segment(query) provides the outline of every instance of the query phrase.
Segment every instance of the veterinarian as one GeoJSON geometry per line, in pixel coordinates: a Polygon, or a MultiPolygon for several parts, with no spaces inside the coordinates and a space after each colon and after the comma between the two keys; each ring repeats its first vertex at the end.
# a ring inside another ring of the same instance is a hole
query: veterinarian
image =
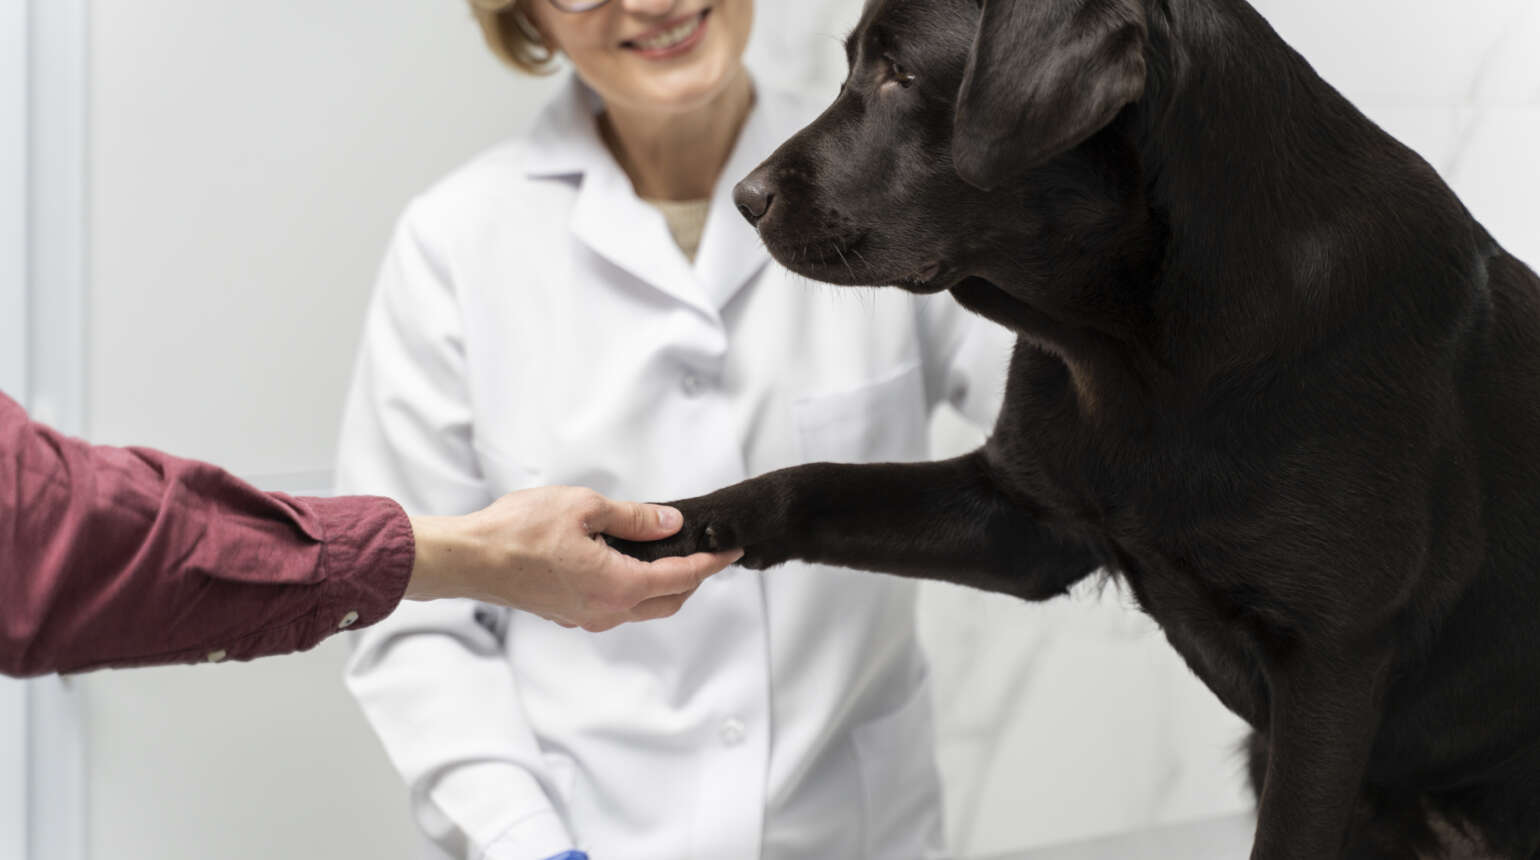
{"type": "MultiPolygon", "coordinates": [[[[822,107],[776,93],[743,68],[753,0],[474,0],[491,48],[519,70],[540,70],[559,52],[576,71],[526,134],[486,153],[418,197],[401,218],[376,287],[344,422],[339,472],[344,491],[385,494],[422,513],[455,514],[522,487],[561,482],[650,499],[685,498],[796,462],[926,459],[931,410],[949,400],[982,426],[991,425],[1001,392],[1010,335],[960,310],[951,298],[814,286],[775,265],[731,201],[732,186],[822,107]]],[[[735,568],[705,582],[683,610],[669,620],[593,635],[468,601],[409,604],[361,635],[346,680],[408,786],[418,826],[454,857],[538,860],[584,849],[600,860],[944,857],[926,665],[915,633],[915,586],[901,580],[794,564],[767,575],[735,568]]]]}
{"type": "Polygon", "coordinates": [[[20,676],[111,667],[241,660],[308,649],[338,630],[368,626],[387,614],[404,598],[476,597],[593,629],[672,613],[703,578],[719,570],[739,554],[670,559],[656,566],[638,565],[595,540],[594,532],[631,533],[652,540],[678,530],[679,513],[668,508],[612,502],[584,489],[550,488],[514,493],[475,515],[453,518],[409,518],[394,502],[380,498],[303,499],[259,492],[215,467],[146,450],[90,446],[31,421],[20,405],[0,392],[0,674],[20,676]]]}

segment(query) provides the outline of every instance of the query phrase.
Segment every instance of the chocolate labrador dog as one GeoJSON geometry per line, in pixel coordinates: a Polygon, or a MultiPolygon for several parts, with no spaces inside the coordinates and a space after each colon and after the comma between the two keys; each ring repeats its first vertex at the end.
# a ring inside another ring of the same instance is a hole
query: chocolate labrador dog
{"type": "Polygon", "coordinates": [[[621,548],[643,557],[743,546],[746,566],[762,569],[792,559],[947,581],[1042,601],[1102,568],[1122,578],[1196,674],[1256,731],[1248,749],[1260,810],[1253,858],[1540,857],[1540,278],[1496,244],[1428,164],[1361,115],[1240,0],[871,0],[848,43],[850,74],[835,103],[738,186],[735,199],[775,257],[795,272],[826,282],[941,292],[1019,334],[1002,414],[987,445],[960,459],[922,464],[810,465],[775,472],[679,505],[687,526],[676,539],[621,548]]]}

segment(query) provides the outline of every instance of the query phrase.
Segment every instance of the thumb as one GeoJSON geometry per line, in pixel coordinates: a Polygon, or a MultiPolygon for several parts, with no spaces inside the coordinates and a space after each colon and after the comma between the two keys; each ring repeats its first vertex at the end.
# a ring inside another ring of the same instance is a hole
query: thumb
{"type": "Polygon", "coordinates": [[[598,531],[622,539],[634,541],[655,541],[674,535],[683,526],[683,515],[675,509],[665,506],[627,502],[610,501],[599,515],[590,521],[590,525],[598,531]]]}

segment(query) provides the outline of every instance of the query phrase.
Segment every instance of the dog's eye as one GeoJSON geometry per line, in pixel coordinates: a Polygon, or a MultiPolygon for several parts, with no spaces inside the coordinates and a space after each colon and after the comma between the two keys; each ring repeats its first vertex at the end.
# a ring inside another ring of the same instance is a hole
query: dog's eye
{"type": "Polygon", "coordinates": [[[913,73],[909,72],[900,64],[895,60],[890,57],[884,57],[889,65],[889,70],[890,80],[897,83],[901,86],[907,88],[911,86],[914,82],[916,77],[913,73]]]}

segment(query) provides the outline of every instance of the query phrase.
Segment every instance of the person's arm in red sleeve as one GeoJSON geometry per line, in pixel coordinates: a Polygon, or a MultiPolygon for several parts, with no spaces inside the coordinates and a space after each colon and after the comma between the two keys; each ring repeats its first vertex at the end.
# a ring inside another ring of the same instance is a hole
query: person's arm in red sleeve
{"type": "Polygon", "coordinates": [[[309,648],[340,628],[371,623],[387,615],[405,593],[415,556],[412,525],[398,506],[385,499],[297,499],[260,492],[215,467],[146,450],[90,446],[32,422],[18,404],[0,394],[0,673],[30,675],[105,667],[245,659],[309,648]]]}
{"type": "Polygon", "coordinates": [[[588,491],[560,488],[517,493],[469,517],[411,519],[392,501],[376,498],[303,499],[259,491],[216,467],[144,449],[93,446],[32,422],[18,404],[0,393],[0,674],[23,676],[111,667],[239,660],[303,650],[341,630],[370,624],[386,616],[401,598],[474,597],[527,609],[570,625],[601,629],[621,622],[672,614],[700,581],[733,560],[731,556],[698,556],[641,566],[612,551],[595,535],[604,532],[646,540],[667,536],[680,526],[649,506],[612,502],[588,491]]]}

